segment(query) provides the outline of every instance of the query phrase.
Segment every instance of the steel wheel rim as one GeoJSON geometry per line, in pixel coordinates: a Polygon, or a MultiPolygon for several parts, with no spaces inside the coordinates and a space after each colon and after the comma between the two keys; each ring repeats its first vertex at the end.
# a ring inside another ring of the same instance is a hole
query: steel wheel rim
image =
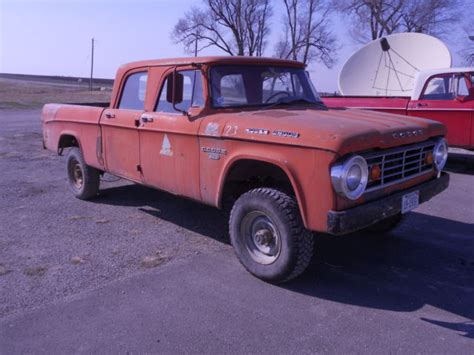
{"type": "Polygon", "coordinates": [[[83,177],[83,172],[81,167],[79,163],[76,159],[73,159],[70,164],[69,169],[70,167],[70,174],[73,185],[76,189],[81,189],[83,185],[84,178],[83,177]]]}
{"type": "Polygon", "coordinates": [[[242,219],[241,228],[241,234],[243,237],[245,246],[253,260],[261,264],[267,265],[276,261],[281,251],[281,237],[273,221],[264,213],[260,211],[251,211],[242,219]]]}

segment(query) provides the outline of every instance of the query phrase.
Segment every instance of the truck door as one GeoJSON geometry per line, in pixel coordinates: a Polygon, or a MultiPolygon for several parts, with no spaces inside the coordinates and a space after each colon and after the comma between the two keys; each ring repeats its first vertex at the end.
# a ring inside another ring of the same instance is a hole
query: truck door
{"type": "Polygon", "coordinates": [[[115,108],[105,110],[101,119],[101,125],[103,145],[103,155],[105,158],[105,164],[108,171],[114,174],[137,182],[141,181],[141,177],[139,169],[139,142],[138,125],[139,119],[144,111],[144,106],[148,72],[142,69],[129,74],[124,80],[124,83],[121,89],[119,100],[115,108]]]}
{"type": "Polygon", "coordinates": [[[472,115],[474,108],[474,99],[469,96],[470,79],[463,73],[450,73],[431,77],[427,82],[419,99],[410,102],[408,113],[409,115],[427,118],[442,122],[447,126],[447,138],[450,145],[460,147],[469,147],[471,144],[471,135],[472,115]]]}
{"type": "MultiPolygon", "coordinates": [[[[146,112],[141,116],[139,127],[140,151],[140,163],[145,184],[159,188],[176,194],[200,200],[199,177],[199,150],[198,131],[201,121],[195,113],[190,117],[174,109],[167,91],[171,88],[173,81],[172,76],[173,70],[161,73],[160,87],[153,111],[146,112]]],[[[179,110],[186,111],[198,112],[204,107],[202,74],[200,70],[181,70],[176,73],[183,76],[183,101],[176,105],[179,110]]]]}

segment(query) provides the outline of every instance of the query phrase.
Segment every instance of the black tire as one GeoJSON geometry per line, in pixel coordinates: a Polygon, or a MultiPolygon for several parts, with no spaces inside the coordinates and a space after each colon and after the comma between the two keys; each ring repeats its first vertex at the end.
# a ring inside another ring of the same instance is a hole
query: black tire
{"type": "Polygon", "coordinates": [[[366,230],[367,231],[374,234],[375,233],[385,233],[390,231],[396,228],[402,223],[405,218],[405,215],[399,214],[397,214],[374,224],[374,225],[367,227],[366,230]]]}
{"type": "Polygon", "coordinates": [[[70,189],[74,196],[82,200],[87,200],[96,196],[99,189],[100,179],[100,171],[97,169],[87,165],[84,160],[82,153],[78,147],[72,147],[67,156],[67,161],[66,163],[68,180],[70,189]]]}
{"type": "Polygon", "coordinates": [[[263,280],[275,283],[280,283],[288,281],[300,275],[308,266],[312,258],[314,242],[312,233],[304,228],[297,204],[294,199],[282,192],[271,188],[257,188],[242,195],[235,203],[232,209],[229,222],[230,240],[241,263],[250,273],[263,280]]]}

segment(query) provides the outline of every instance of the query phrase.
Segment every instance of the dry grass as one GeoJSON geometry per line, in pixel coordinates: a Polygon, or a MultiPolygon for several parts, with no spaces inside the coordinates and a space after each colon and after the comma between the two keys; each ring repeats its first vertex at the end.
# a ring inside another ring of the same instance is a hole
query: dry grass
{"type": "Polygon", "coordinates": [[[103,91],[88,91],[87,87],[83,85],[67,84],[58,84],[28,81],[16,80],[0,78],[0,109],[38,108],[47,103],[77,103],[100,102],[107,102],[110,100],[111,90],[103,91]]]}

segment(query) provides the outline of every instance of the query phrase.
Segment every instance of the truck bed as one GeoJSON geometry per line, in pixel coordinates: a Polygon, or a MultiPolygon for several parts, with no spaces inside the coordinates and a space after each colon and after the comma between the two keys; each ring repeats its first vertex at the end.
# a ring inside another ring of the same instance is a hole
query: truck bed
{"type": "Polygon", "coordinates": [[[72,137],[76,140],[84,155],[85,161],[89,165],[99,169],[104,169],[104,164],[101,154],[101,135],[99,123],[103,112],[109,105],[108,102],[106,106],[101,106],[69,104],[48,104],[44,106],[41,117],[43,128],[43,144],[45,148],[55,151],[59,151],[72,137]]]}

